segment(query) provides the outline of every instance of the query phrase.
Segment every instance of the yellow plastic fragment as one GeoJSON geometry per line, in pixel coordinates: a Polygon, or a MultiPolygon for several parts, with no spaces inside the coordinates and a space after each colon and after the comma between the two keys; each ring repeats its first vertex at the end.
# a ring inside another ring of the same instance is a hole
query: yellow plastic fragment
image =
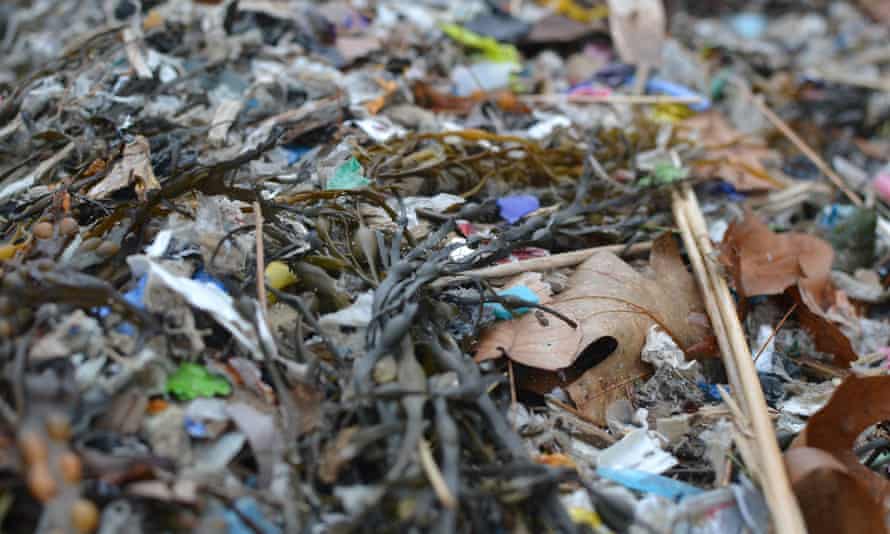
{"type": "Polygon", "coordinates": [[[442,24],[441,28],[444,33],[452,39],[469,48],[479,50],[485,59],[494,62],[520,64],[520,56],[518,50],[512,45],[500,43],[493,38],[480,35],[467,29],[455,24],[442,24]]]}
{"type": "MultiPolygon", "coordinates": [[[[280,290],[290,286],[298,282],[299,278],[292,272],[286,264],[280,261],[273,261],[268,264],[265,270],[265,279],[268,285],[275,289],[280,290]]],[[[271,293],[268,297],[270,302],[275,302],[275,297],[271,293]]]]}
{"type": "Polygon", "coordinates": [[[578,507],[573,507],[568,510],[573,522],[586,525],[597,532],[608,532],[597,512],[589,509],[578,507]]]}
{"type": "Polygon", "coordinates": [[[12,259],[15,255],[19,248],[18,246],[9,244],[0,245],[0,261],[4,261],[12,259]]]}
{"type": "Polygon", "coordinates": [[[697,113],[684,104],[673,103],[671,104],[658,104],[653,107],[652,115],[652,119],[657,122],[675,124],[693,116],[697,113]]]}
{"type": "Polygon", "coordinates": [[[603,4],[590,7],[586,7],[577,3],[572,0],[548,0],[540,1],[539,2],[552,8],[555,12],[579,22],[588,23],[607,18],[609,13],[607,5],[603,4]]]}

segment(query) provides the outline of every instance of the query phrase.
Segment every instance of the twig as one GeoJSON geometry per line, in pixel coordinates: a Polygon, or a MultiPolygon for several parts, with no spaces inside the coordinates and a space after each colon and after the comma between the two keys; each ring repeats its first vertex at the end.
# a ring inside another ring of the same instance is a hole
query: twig
{"type": "Polygon", "coordinates": [[[459,276],[443,278],[430,285],[435,288],[442,287],[452,282],[474,278],[485,279],[506,277],[532,271],[543,271],[574,266],[580,264],[596,252],[605,251],[630,256],[651,250],[652,242],[641,242],[628,247],[622,244],[618,245],[610,245],[585,249],[511,263],[466,271],[459,276]]]}
{"type": "Polygon", "coordinates": [[[449,509],[454,509],[457,505],[457,501],[448,487],[434,459],[429,444],[422,437],[418,442],[418,447],[420,462],[427,477],[435,493],[442,505],[449,509]]]}
{"type": "Polygon", "coordinates": [[[860,196],[849,188],[841,176],[836,173],[829,165],[774,112],[767,105],[761,98],[753,94],[745,84],[737,80],[736,84],[740,87],[747,97],[773,125],[784,135],[822,172],[827,176],[832,183],[846,195],[851,202],[857,206],[861,206],[863,202],[860,196]]]}
{"type": "Polygon", "coordinates": [[[257,270],[256,277],[257,295],[262,311],[264,318],[268,316],[267,295],[265,284],[265,268],[263,238],[263,218],[260,203],[255,200],[253,207],[255,219],[256,235],[256,266],[257,270]]]}
{"type": "Polygon", "coordinates": [[[711,257],[714,251],[707,233],[707,227],[694,193],[688,184],[684,184],[681,191],[675,191],[673,195],[673,209],[698,281],[705,297],[706,306],[719,343],[726,368],[736,394],[742,401],[742,412],[750,420],[755,450],[750,452],[750,456],[757,456],[758,460],[752,468],[760,467],[760,485],[765,494],[777,532],[802,534],[806,532],[801,512],[787,476],[772,423],[770,419],[762,389],[728,285],[715,264],[705,260],[711,257]]]}
{"type": "Polygon", "coordinates": [[[531,95],[522,97],[522,100],[531,103],[563,103],[588,104],[626,104],[630,105],[683,104],[696,104],[704,102],[701,97],[691,96],[645,95],[612,94],[608,95],[587,95],[580,94],[576,95],[531,95]]]}
{"type": "Polygon", "coordinates": [[[511,417],[513,430],[517,431],[515,414],[517,407],[517,395],[513,365],[513,361],[509,358],[507,359],[508,369],[508,376],[510,384],[511,411],[515,417],[511,417]]]}
{"type": "Polygon", "coordinates": [[[763,344],[758,351],[754,357],[754,362],[756,363],[758,359],[766,348],[774,338],[778,332],[782,327],[791,314],[796,310],[798,304],[796,301],[793,305],[786,313],[774,329],[768,338],[763,344]]]}

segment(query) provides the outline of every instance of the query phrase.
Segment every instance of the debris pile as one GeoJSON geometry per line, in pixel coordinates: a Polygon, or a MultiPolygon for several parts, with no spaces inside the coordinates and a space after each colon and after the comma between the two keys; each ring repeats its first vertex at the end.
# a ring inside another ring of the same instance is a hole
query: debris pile
{"type": "Polygon", "coordinates": [[[212,532],[251,533],[381,531],[489,532],[886,532],[890,478],[890,163],[890,10],[887,2],[665,2],[658,0],[419,0],[15,1],[0,4],[0,463],[0,525],[5,532],[212,532]]]}

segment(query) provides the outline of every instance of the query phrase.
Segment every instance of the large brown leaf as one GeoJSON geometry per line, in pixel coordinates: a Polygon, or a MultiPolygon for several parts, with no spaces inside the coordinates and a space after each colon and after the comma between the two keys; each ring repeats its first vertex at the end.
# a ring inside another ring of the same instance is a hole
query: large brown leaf
{"type": "MultiPolygon", "coordinates": [[[[540,314],[528,314],[518,319],[498,324],[484,333],[477,350],[477,360],[505,355],[516,362],[538,369],[557,371],[563,385],[568,385],[569,394],[582,411],[594,420],[602,420],[605,407],[613,400],[626,397],[623,387],[646,374],[648,368],[639,358],[650,325],[660,324],[683,349],[704,341],[709,331],[697,286],[683,263],[673,237],[665,234],[654,243],[650,260],[654,276],[645,276],[608,251],[597,253],[580,265],[569,281],[569,288],[547,305],[576,321],[577,329],[552,316],[541,318],[540,314]],[[578,377],[572,366],[589,369],[578,377]]],[[[553,381],[542,380],[548,387],[553,381]]]]}

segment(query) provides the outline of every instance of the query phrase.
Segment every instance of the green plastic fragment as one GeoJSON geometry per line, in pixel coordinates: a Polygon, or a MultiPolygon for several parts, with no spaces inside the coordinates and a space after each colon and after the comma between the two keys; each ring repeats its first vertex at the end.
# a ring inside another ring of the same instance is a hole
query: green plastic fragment
{"type": "Polygon", "coordinates": [[[190,400],[200,397],[212,397],[218,395],[229,395],[232,390],[228,381],[222,376],[210,373],[204,366],[192,363],[183,363],[175,373],[168,378],[166,386],[166,391],[181,400],[190,400]]]}
{"type": "Polygon", "coordinates": [[[520,56],[517,48],[512,45],[500,43],[493,38],[480,35],[467,29],[455,24],[442,24],[440,27],[445,34],[454,40],[463,45],[480,51],[482,56],[486,59],[493,62],[520,64],[520,56]]]}
{"type": "Polygon", "coordinates": [[[639,185],[643,186],[664,185],[676,182],[687,178],[689,173],[688,169],[676,166],[668,162],[657,162],[651,176],[645,177],[639,181],[639,185]]]}
{"type": "Polygon", "coordinates": [[[333,176],[328,181],[326,185],[326,190],[351,190],[360,188],[369,185],[370,181],[363,176],[363,169],[360,163],[353,156],[350,159],[335,169],[333,176]]]}

